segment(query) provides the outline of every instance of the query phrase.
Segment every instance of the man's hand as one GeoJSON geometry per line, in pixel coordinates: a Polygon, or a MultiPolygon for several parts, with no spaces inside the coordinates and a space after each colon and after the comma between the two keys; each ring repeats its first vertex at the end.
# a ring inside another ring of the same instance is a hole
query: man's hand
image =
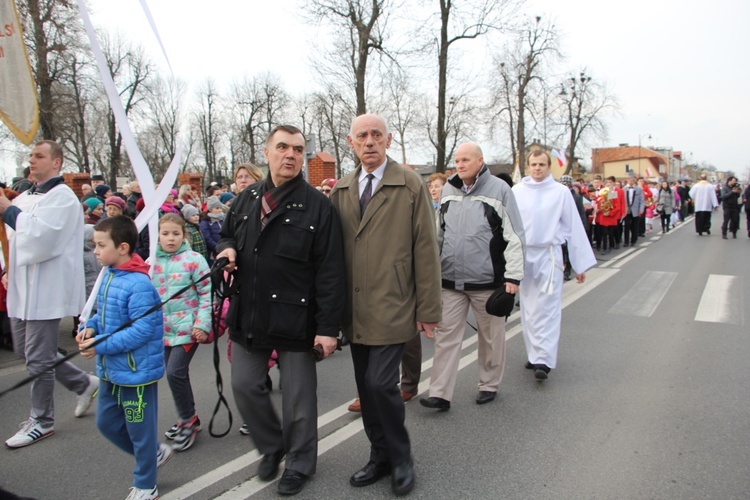
{"type": "Polygon", "coordinates": [[[0,189],[0,214],[1,216],[4,212],[11,204],[10,200],[6,197],[3,189],[0,189]]]}
{"type": "Polygon", "coordinates": [[[424,333],[425,336],[430,339],[434,338],[434,329],[438,323],[434,322],[433,323],[423,322],[417,321],[417,330],[424,333]]]}
{"type": "MultiPolygon", "coordinates": [[[[7,290],[8,288],[8,278],[7,271],[4,275],[3,273],[1,280],[0,278],[0,282],[1,282],[3,287],[7,290]]],[[[0,223],[2,223],[1,220],[0,223]]]]}
{"type": "Polygon", "coordinates": [[[217,255],[215,261],[222,257],[226,257],[230,262],[223,268],[227,272],[231,272],[235,269],[236,265],[236,253],[235,249],[231,248],[227,248],[221,252],[217,255]]]}
{"type": "Polygon", "coordinates": [[[585,282],[585,273],[580,273],[582,274],[576,274],[576,279],[577,283],[581,284],[585,282]]]}
{"type": "Polygon", "coordinates": [[[333,337],[325,336],[321,336],[319,335],[314,338],[314,345],[321,345],[323,349],[323,358],[330,356],[336,349],[338,345],[337,338],[333,337]]]}
{"type": "Polygon", "coordinates": [[[92,344],[97,340],[94,338],[90,338],[82,342],[79,342],[79,347],[80,353],[84,358],[89,359],[93,358],[96,354],[96,347],[88,347],[92,344]]]}
{"type": "Polygon", "coordinates": [[[518,285],[509,282],[505,282],[505,289],[506,293],[511,294],[516,294],[518,291],[518,285]]]}

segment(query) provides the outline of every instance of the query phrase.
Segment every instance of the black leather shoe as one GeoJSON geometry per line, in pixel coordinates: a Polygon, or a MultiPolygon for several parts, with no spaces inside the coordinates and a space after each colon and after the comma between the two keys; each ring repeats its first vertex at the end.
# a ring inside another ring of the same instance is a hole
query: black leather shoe
{"type": "Polygon", "coordinates": [[[283,456],[283,450],[278,452],[264,455],[261,460],[258,470],[258,476],[260,480],[267,481],[274,479],[278,473],[279,464],[283,456]]]}
{"type": "Polygon", "coordinates": [[[391,472],[391,467],[389,463],[369,461],[366,466],[351,476],[350,481],[351,486],[362,487],[373,484],[383,477],[388,476],[391,472]]]}
{"type": "Polygon", "coordinates": [[[525,369],[535,369],[535,365],[533,364],[529,361],[527,361],[525,365],[525,369]]]}
{"type": "Polygon", "coordinates": [[[420,404],[425,407],[430,408],[437,409],[441,411],[445,411],[449,410],[451,405],[450,401],[446,400],[442,398],[434,397],[427,398],[420,398],[420,404]]]}
{"type": "Polygon", "coordinates": [[[296,471],[288,469],[286,468],[278,485],[278,492],[282,495],[294,495],[300,492],[308,478],[307,476],[296,471]]]}
{"type": "Polygon", "coordinates": [[[393,468],[392,473],[392,487],[393,493],[397,496],[402,496],[408,494],[413,488],[415,484],[415,477],[413,467],[413,463],[410,459],[409,461],[393,468]]]}
{"type": "Polygon", "coordinates": [[[479,391],[478,395],[476,399],[476,403],[480,405],[488,403],[492,401],[496,398],[496,392],[486,391],[479,391]]]}
{"type": "Polygon", "coordinates": [[[548,378],[547,376],[551,369],[546,365],[544,364],[537,364],[535,367],[535,378],[540,380],[544,380],[548,378]]]}

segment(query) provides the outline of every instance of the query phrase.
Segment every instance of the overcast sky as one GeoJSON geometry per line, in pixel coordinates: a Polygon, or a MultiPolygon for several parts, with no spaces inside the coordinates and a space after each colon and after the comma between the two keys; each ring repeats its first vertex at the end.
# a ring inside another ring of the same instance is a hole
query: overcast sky
{"type": "MultiPolygon", "coordinates": [[[[561,47],[566,57],[563,68],[588,67],[588,74],[607,83],[620,102],[620,116],[609,119],[609,139],[602,147],[623,143],[638,144],[639,134],[644,145],[671,147],[684,153],[690,162],[708,161],[722,170],[733,170],[744,178],[750,162],[743,152],[750,126],[750,99],[747,91],[750,80],[750,0],[631,0],[627,2],[609,2],[598,0],[527,0],[525,12],[554,20],[562,35],[561,47]]],[[[309,89],[311,43],[319,34],[316,29],[305,25],[298,15],[298,0],[253,1],[229,0],[148,0],[175,73],[195,84],[210,74],[220,83],[266,71],[278,74],[288,91],[297,94],[309,89]]],[[[163,61],[137,0],[89,0],[95,23],[108,28],[117,28],[146,47],[152,59],[163,61]]],[[[591,164],[589,151],[579,152],[586,164],[591,164]]]]}

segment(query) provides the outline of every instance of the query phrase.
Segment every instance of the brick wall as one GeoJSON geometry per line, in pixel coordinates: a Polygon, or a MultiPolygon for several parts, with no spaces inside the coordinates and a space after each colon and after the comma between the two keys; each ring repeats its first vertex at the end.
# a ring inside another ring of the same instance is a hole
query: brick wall
{"type": "Polygon", "coordinates": [[[83,195],[81,187],[85,184],[90,184],[90,174],[86,173],[63,173],[63,179],[66,185],[70,187],[80,199],[83,195]]]}
{"type": "Polygon", "coordinates": [[[310,184],[317,187],[321,185],[322,181],[328,178],[336,178],[335,159],[329,153],[323,152],[318,152],[315,157],[308,159],[308,179],[310,184]]]}

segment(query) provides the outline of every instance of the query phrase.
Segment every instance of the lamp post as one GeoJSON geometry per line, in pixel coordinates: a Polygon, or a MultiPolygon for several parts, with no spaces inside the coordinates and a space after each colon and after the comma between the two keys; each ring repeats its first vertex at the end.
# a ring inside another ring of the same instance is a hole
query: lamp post
{"type": "Polygon", "coordinates": [[[652,137],[650,133],[645,133],[643,134],[639,134],[638,139],[638,176],[642,178],[641,165],[641,156],[642,158],[641,149],[641,141],[644,136],[648,136],[649,141],[652,137]]]}
{"type": "Polygon", "coordinates": [[[565,84],[561,82],[561,90],[559,94],[562,98],[566,105],[568,114],[567,119],[567,124],[570,128],[570,135],[567,150],[569,157],[569,164],[568,169],[572,168],[575,155],[576,144],[579,138],[577,130],[581,122],[582,116],[581,111],[588,97],[587,90],[588,83],[592,80],[592,77],[585,75],[585,72],[581,71],[579,77],[570,77],[569,82],[570,93],[566,91],[565,84]],[[566,97],[570,95],[569,99],[566,97]]]}

